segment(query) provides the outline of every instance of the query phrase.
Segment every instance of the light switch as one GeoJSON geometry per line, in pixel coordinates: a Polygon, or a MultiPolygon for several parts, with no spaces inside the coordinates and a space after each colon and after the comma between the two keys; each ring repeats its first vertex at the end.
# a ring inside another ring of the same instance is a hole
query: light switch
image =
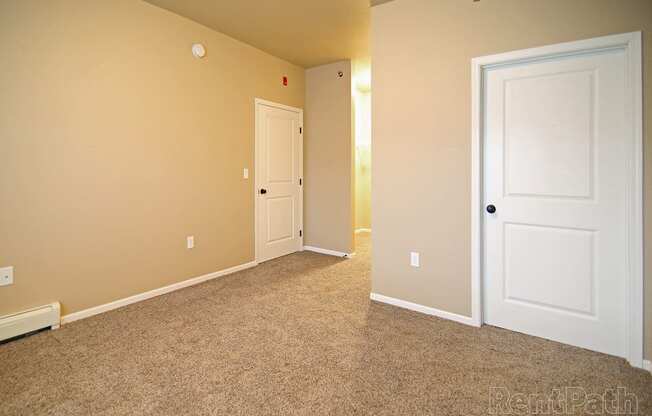
{"type": "Polygon", "coordinates": [[[413,267],[420,267],[420,254],[417,252],[411,252],[410,255],[410,265],[413,267]]]}
{"type": "Polygon", "coordinates": [[[194,236],[188,236],[187,239],[187,248],[190,249],[194,248],[194,236]]]}
{"type": "Polygon", "coordinates": [[[10,285],[13,284],[13,267],[9,266],[11,267],[8,267],[0,268],[0,286],[10,285]]]}
{"type": "Polygon", "coordinates": [[[243,177],[244,179],[248,179],[249,177],[249,172],[248,168],[244,168],[243,171],[243,177]]]}

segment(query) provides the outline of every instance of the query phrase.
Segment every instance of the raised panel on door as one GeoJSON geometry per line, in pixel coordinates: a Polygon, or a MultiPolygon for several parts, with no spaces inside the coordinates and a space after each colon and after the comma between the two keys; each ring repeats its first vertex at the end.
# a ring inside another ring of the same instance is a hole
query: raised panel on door
{"type": "Polygon", "coordinates": [[[271,185],[280,184],[291,184],[295,175],[294,168],[295,168],[294,133],[293,129],[297,128],[294,120],[283,115],[279,115],[271,112],[267,115],[266,134],[268,141],[266,148],[267,152],[266,158],[267,166],[267,183],[271,185]]]}
{"type": "Polygon", "coordinates": [[[595,110],[595,89],[594,70],[585,70],[510,79],[504,80],[505,120],[504,142],[505,174],[505,195],[568,198],[591,198],[593,194],[593,151],[595,110]]]}
{"type": "Polygon", "coordinates": [[[266,235],[267,244],[281,242],[286,240],[295,238],[296,219],[294,209],[295,201],[292,196],[281,196],[279,197],[266,199],[266,212],[268,217],[266,235]]]}
{"type": "Polygon", "coordinates": [[[592,230],[573,229],[550,226],[539,226],[524,224],[504,223],[504,291],[503,296],[506,301],[533,307],[591,317],[596,317],[595,276],[595,256],[596,232],[592,230]]]}

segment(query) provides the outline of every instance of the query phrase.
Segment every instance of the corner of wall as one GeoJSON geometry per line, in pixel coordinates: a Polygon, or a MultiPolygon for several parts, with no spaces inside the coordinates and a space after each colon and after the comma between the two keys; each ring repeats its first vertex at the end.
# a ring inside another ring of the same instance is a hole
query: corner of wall
{"type": "Polygon", "coordinates": [[[351,91],[351,61],[347,60],[306,69],[305,96],[304,174],[306,181],[304,197],[305,244],[313,247],[350,253],[354,247],[354,151],[351,91]]]}

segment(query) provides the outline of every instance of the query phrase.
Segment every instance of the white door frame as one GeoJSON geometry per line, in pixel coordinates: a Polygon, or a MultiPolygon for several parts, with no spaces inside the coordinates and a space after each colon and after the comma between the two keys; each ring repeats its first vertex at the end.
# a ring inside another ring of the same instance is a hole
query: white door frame
{"type": "MultiPolygon", "coordinates": [[[[259,245],[261,234],[259,227],[258,211],[259,205],[259,198],[258,191],[261,187],[259,181],[259,176],[258,166],[260,146],[259,123],[260,119],[259,108],[262,105],[290,111],[299,114],[300,133],[299,148],[300,157],[299,158],[299,174],[303,183],[303,109],[289,106],[258,98],[254,98],[255,116],[255,139],[254,170],[254,216],[255,238],[255,262],[259,264],[260,260],[259,245]]],[[[302,183],[299,192],[299,227],[303,230],[303,191],[304,187],[302,183]]],[[[300,246],[303,250],[304,232],[302,232],[300,237],[300,246]]]]}
{"type": "Polygon", "coordinates": [[[633,125],[632,150],[630,164],[631,176],[628,184],[629,204],[628,231],[629,273],[626,278],[628,337],[627,359],[632,366],[643,368],[643,324],[644,302],[643,286],[644,282],[643,255],[643,112],[642,37],[641,32],[627,33],[504,53],[472,59],[472,120],[471,233],[472,321],[474,326],[481,326],[484,321],[482,316],[483,306],[482,285],[483,279],[483,218],[484,214],[483,187],[483,87],[483,70],[492,67],[544,60],[558,57],[579,55],[614,50],[624,50],[628,59],[627,85],[631,118],[633,125]]]}

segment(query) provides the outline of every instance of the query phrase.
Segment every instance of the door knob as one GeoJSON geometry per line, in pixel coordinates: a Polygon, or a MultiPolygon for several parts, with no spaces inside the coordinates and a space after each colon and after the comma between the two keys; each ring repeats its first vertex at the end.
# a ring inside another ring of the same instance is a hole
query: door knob
{"type": "Polygon", "coordinates": [[[262,194],[266,194],[267,192],[267,190],[263,188],[263,189],[260,190],[261,195],[262,194]]]}
{"type": "Polygon", "coordinates": [[[496,207],[493,205],[491,204],[487,206],[486,209],[488,213],[492,214],[496,212],[496,207]]]}

